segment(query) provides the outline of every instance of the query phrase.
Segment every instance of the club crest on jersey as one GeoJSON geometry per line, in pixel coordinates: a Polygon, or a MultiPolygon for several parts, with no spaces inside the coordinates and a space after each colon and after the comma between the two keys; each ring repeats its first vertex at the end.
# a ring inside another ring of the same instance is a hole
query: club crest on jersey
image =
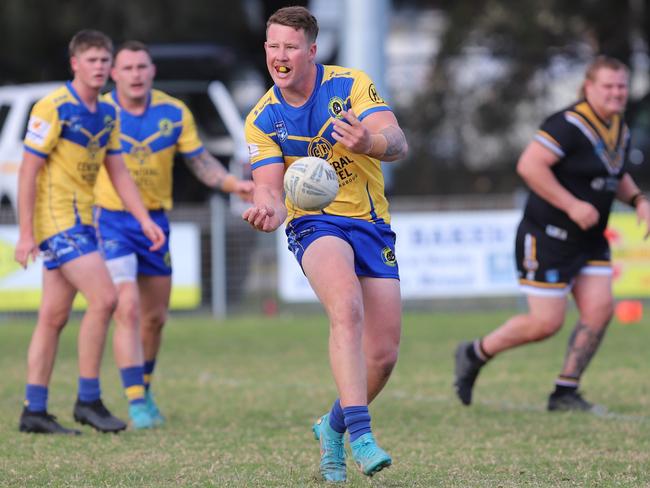
{"type": "Polygon", "coordinates": [[[78,132],[82,129],[81,118],[80,116],[74,115],[75,116],[71,116],[69,121],[70,127],[73,132],[78,132]]]}
{"type": "Polygon", "coordinates": [[[129,153],[133,158],[137,160],[140,165],[143,165],[146,161],[148,157],[151,153],[151,151],[149,147],[145,145],[133,145],[129,153]]]}
{"type": "Polygon", "coordinates": [[[158,126],[160,132],[162,136],[168,136],[172,134],[173,126],[173,124],[171,120],[166,118],[164,118],[159,121],[158,126]]]}
{"type": "Polygon", "coordinates": [[[308,152],[309,156],[316,157],[327,160],[331,157],[333,153],[333,149],[331,143],[326,139],[321,137],[317,137],[312,139],[308,147],[308,152]]]}
{"type": "Polygon", "coordinates": [[[340,97],[335,96],[329,100],[328,107],[328,111],[330,115],[335,118],[342,118],[341,112],[344,110],[345,106],[344,102],[340,97]]]}
{"type": "Polygon", "coordinates": [[[369,98],[375,103],[385,103],[385,102],[382,97],[380,97],[378,93],[374,84],[373,82],[369,87],[368,92],[369,98]]]}
{"type": "Polygon", "coordinates": [[[279,121],[275,123],[275,127],[276,133],[280,142],[284,142],[287,140],[288,136],[288,132],[284,121],[282,120],[279,121]]]}
{"type": "Polygon", "coordinates": [[[396,258],[394,253],[390,247],[386,247],[381,251],[382,256],[382,260],[385,264],[389,266],[394,267],[396,266],[396,258]]]}
{"type": "Polygon", "coordinates": [[[547,282],[552,283],[557,283],[559,280],[559,271],[556,269],[551,269],[546,271],[545,276],[547,282]]]}
{"type": "Polygon", "coordinates": [[[107,129],[112,130],[115,125],[115,120],[110,115],[106,115],[104,118],[104,125],[107,129]]]}

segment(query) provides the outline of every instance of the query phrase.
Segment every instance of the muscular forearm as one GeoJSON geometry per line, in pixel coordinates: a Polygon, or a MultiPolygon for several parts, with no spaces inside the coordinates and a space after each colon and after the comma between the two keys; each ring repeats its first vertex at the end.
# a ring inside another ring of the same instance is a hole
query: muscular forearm
{"type": "Polygon", "coordinates": [[[408,149],[408,147],[404,133],[400,128],[393,125],[390,125],[380,130],[379,133],[371,134],[371,143],[370,148],[367,154],[372,157],[384,161],[393,161],[401,159],[405,157],[408,149]]]}
{"type": "Polygon", "coordinates": [[[195,176],[204,184],[212,188],[219,189],[225,192],[231,192],[235,190],[237,179],[234,175],[229,174],[226,168],[206,150],[197,155],[186,159],[186,163],[195,176]]]}
{"type": "Polygon", "coordinates": [[[535,167],[530,166],[522,171],[520,167],[519,173],[531,190],[555,207],[567,213],[572,205],[576,203],[577,199],[574,195],[561,185],[549,167],[542,165],[538,165],[535,167]]]}
{"type": "Polygon", "coordinates": [[[33,220],[36,196],[36,180],[38,169],[34,168],[23,163],[20,170],[18,189],[18,219],[20,235],[26,237],[33,237],[33,220]]]}

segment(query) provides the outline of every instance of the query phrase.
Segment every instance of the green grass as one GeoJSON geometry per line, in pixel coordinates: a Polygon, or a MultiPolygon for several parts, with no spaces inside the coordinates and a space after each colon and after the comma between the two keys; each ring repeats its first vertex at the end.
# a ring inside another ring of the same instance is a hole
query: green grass
{"type": "MultiPolygon", "coordinates": [[[[328,408],[335,396],[326,353],[327,324],[319,314],[279,318],[245,317],[219,322],[191,316],[175,316],[168,326],[155,380],[156,397],[169,422],[160,430],[101,436],[85,427],[79,438],[19,434],[17,427],[25,381],[25,354],[32,328],[31,321],[11,321],[0,324],[0,486],[148,487],[171,486],[276,487],[324,486],[318,477],[318,447],[310,432],[311,422],[328,408]]],[[[394,458],[394,465],[368,481],[349,463],[349,486],[405,487],[650,486],[650,397],[649,364],[650,324],[622,325],[615,322],[582,384],[589,400],[606,405],[613,413],[607,417],[578,414],[548,414],[543,408],[561,363],[572,317],[561,334],[547,341],[503,354],[483,371],[475,392],[476,403],[470,408],[462,407],[452,392],[452,353],[458,340],[482,335],[508,317],[507,311],[478,313],[405,314],[400,360],[391,381],[372,407],[374,433],[394,458]]],[[[65,426],[73,426],[71,414],[76,388],[76,361],[75,346],[77,323],[64,330],[50,393],[50,409],[65,426]]],[[[109,352],[105,359],[102,381],[105,402],[117,414],[126,417],[126,403],[120,390],[117,372],[109,352]]]]}

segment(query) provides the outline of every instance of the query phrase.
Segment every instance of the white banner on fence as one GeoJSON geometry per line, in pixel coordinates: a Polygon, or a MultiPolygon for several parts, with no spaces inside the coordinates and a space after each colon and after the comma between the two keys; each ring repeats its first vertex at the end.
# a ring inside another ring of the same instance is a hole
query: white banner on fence
{"type": "MultiPolygon", "coordinates": [[[[520,210],[502,211],[441,212],[437,213],[393,213],[391,226],[397,235],[396,254],[400,272],[402,296],[406,299],[417,299],[439,297],[504,296],[518,294],[514,256],[514,241],[518,222],[521,217],[520,210]]],[[[295,259],[287,249],[285,232],[278,231],[277,236],[279,259],[279,294],[282,299],[289,302],[300,302],[317,300],[295,259]]]]}
{"type": "MultiPolygon", "coordinates": [[[[31,264],[24,271],[13,259],[15,245],[18,239],[18,226],[1,225],[0,230],[0,310],[37,310],[40,302],[42,266],[42,261],[39,257],[36,262],[31,264]]],[[[194,308],[200,305],[201,295],[200,266],[200,231],[198,225],[191,223],[180,223],[173,222],[171,226],[170,251],[173,263],[172,292],[171,303],[173,308],[194,308]]],[[[80,307],[84,306],[82,301],[75,301],[76,306],[80,307]]]]}

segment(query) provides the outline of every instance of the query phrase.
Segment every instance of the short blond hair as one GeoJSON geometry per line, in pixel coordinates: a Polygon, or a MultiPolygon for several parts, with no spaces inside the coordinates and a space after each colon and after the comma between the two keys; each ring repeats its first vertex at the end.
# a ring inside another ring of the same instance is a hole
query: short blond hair
{"type": "Polygon", "coordinates": [[[291,6],[282,8],[278,10],[270,16],[266,25],[267,31],[271,24],[275,24],[292,27],[296,30],[304,29],[307,40],[311,43],[315,43],[319,30],[318,24],[316,18],[311,14],[309,10],[301,6],[291,6]]]}
{"type": "Polygon", "coordinates": [[[584,80],[581,86],[579,94],[583,99],[586,98],[585,87],[587,81],[595,82],[597,72],[603,69],[609,69],[615,71],[625,71],[629,76],[629,69],[625,63],[615,58],[604,55],[598,55],[587,67],[584,80]]]}
{"type": "Polygon", "coordinates": [[[69,56],[72,57],[85,51],[90,48],[104,48],[112,54],[113,52],[113,41],[105,34],[97,30],[85,29],[76,33],[72,38],[69,44],[69,56]]]}

